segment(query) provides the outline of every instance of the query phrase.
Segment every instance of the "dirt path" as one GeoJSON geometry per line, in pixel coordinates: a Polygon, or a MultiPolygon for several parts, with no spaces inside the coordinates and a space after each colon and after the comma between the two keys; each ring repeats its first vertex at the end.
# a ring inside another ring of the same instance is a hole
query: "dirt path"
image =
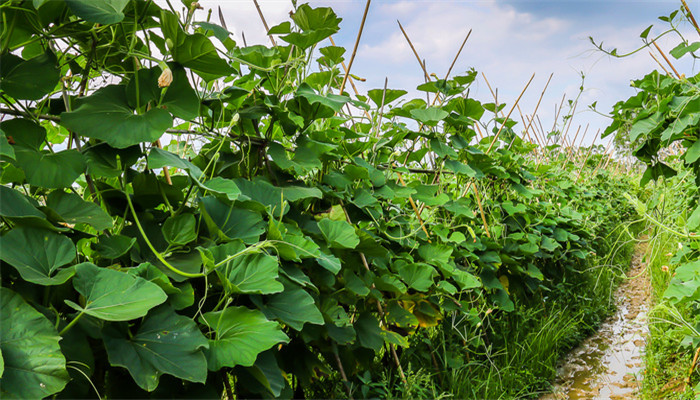
{"type": "Polygon", "coordinates": [[[554,392],[541,398],[541,400],[572,399],[634,399],[642,376],[642,354],[647,334],[647,304],[650,294],[650,286],[643,259],[646,249],[646,242],[638,244],[632,257],[632,262],[627,279],[620,285],[615,294],[617,312],[603,322],[598,332],[587,339],[562,360],[559,369],[559,376],[556,382],[554,392]]]}

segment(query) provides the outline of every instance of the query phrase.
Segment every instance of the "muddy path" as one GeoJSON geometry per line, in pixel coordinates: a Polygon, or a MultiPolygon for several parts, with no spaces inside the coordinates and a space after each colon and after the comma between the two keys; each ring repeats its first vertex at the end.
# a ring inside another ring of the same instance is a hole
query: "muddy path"
{"type": "Polygon", "coordinates": [[[558,375],[553,393],[544,396],[540,400],[571,399],[634,399],[641,383],[643,362],[642,358],[647,332],[647,319],[648,301],[650,297],[650,286],[643,258],[646,251],[646,243],[642,242],[636,246],[628,273],[628,279],[622,282],[615,293],[617,311],[602,323],[598,332],[585,340],[562,360],[558,369],[558,375]]]}

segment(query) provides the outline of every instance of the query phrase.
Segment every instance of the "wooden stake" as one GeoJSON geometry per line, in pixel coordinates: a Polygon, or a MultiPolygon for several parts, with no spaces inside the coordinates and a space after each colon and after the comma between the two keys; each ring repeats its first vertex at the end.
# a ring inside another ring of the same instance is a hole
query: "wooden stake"
{"type": "Polygon", "coordinates": [[[602,155],[600,160],[592,175],[594,177],[596,176],[597,172],[603,163],[607,154],[610,148],[610,147],[614,141],[615,140],[611,139],[608,144],[603,154],[602,155]]]}
{"type": "Polygon", "coordinates": [[[649,54],[664,71],[668,76],[673,76],[654,55],[650,50],[649,53],[649,54]]]}
{"type": "Polygon", "coordinates": [[[653,44],[664,59],[674,72],[679,80],[680,78],[681,80],[681,75],[666,56],[665,54],[658,45],[657,45],[655,40],[651,42],[653,44]]]}
{"type": "Polygon", "coordinates": [[[579,179],[583,169],[584,169],[587,161],[591,153],[599,134],[600,134],[600,129],[599,129],[595,136],[593,141],[582,164],[577,176],[575,180],[576,183],[579,179]]]}
{"type": "Polygon", "coordinates": [[[430,79],[429,74],[428,74],[424,64],[421,60],[421,58],[418,54],[412,42],[403,27],[399,20],[397,20],[398,26],[399,24],[400,29],[407,41],[424,73],[424,75],[426,82],[431,80],[430,79]]]}
{"type": "Polygon", "coordinates": [[[486,153],[488,154],[495,144],[500,134],[506,125],[507,121],[514,110],[535,76],[534,72],[532,76],[516,100],[514,104],[511,108],[509,112],[506,116],[502,125],[498,132],[496,134],[493,141],[489,147],[486,153]]]}
{"type": "Polygon", "coordinates": [[[278,47],[272,35],[268,34],[269,30],[270,30],[268,25],[262,12],[257,0],[253,0],[255,6],[260,17],[262,21],[267,34],[271,42],[274,47],[278,47]]]}
{"type": "Polygon", "coordinates": [[[356,54],[363,31],[371,1],[372,0],[367,0],[363,15],[358,33],[348,65],[346,72],[339,91],[342,96],[342,94],[344,89],[350,73],[356,54]]]}
{"type": "Polygon", "coordinates": [[[688,5],[685,0],[681,0],[682,3],[684,7],[687,12],[689,18],[690,18],[693,25],[698,33],[699,35],[700,33],[700,28],[693,15],[688,5]]]}

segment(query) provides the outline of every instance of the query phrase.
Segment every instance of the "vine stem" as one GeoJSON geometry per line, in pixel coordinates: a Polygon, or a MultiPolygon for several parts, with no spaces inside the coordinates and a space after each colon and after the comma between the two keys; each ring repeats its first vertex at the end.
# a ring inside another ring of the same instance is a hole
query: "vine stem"
{"type": "Polygon", "coordinates": [[[124,190],[124,186],[120,178],[120,183],[121,187],[125,194],[129,208],[134,218],[135,223],[139,231],[150,250],[152,251],[158,260],[170,270],[176,274],[190,278],[202,277],[206,275],[202,273],[197,273],[195,274],[182,271],[173,266],[165,260],[165,259],[154,247],[148,238],[143,228],[137,215],[132,202],[128,193],[124,190]]]}
{"type": "Polygon", "coordinates": [[[63,336],[65,332],[67,332],[72,326],[76,324],[79,319],[81,318],[84,313],[85,312],[81,312],[69,323],[59,332],[59,336],[63,336]]]}

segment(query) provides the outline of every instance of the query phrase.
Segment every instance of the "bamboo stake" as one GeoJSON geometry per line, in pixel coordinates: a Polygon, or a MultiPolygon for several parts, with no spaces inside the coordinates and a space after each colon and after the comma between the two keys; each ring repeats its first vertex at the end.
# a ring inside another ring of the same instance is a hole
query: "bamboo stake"
{"type": "Polygon", "coordinates": [[[351,56],[350,60],[349,60],[347,69],[339,91],[342,96],[342,94],[344,89],[350,73],[356,54],[363,31],[371,1],[372,0],[367,0],[363,15],[360,26],[351,56]]]}
{"type": "Polygon", "coordinates": [[[253,0],[254,4],[261,19],[267,34],[271,42],[274,47],[277,47],[276,41],[275,41],[273,36],[269,34],[268,33],[270,29],[262,12],[257,0],[253,0]]]}
{"type": "Polygon", "coordinates": [[[399,24],[400,29],[407,41],[424,73],[425,78],[426,82],[430,80],[429,74],[428,74],[426,69],[412,42],[403,27],[399,20],[397,20],[398,26],[399,24]]]}
{"type": "MultiPolygon", "coordinates": [[[[532,139],[531,135],[529,134],[529,130],[531,126],[532,125],[527,123],[525,117],[522,112],[521,107],[520,109],[519,104],[517,108],[524,128],[524,135],[527,136],[529,142],[534,143],[535,143],[532,139]]],[[[540,145],[539,140],[535,135],[536,141],[536,144],[540,145]]]]}
{"type": "MultiPolygon", "coordinates": [[[[511,108],[503,123],[503,124],[495,136],[493,141],[487,150],[485,154],[489,154],[498,138],[501,132],[505,126],[508,119],[514,110],[535,76],[534,72],[531,77],[511,108]]],[[[463,192],[461,197],[464,197],[470,188],[472,182],[470,181],[467,185],[464,192],[463,192]]]]}
{"type": "Polygon", "coordinates": [[[679,80],[680,78],[681,80],[681,74],[679,73],[678,72],[674,66],[666,56],[665,54],[658,45],[657,45],[655,40],[651,42],[656,48],[657,50],[661,55],[674,72],[679,80]]]}
{"type": "Polygon", "coordinates": [[[611,139],[608,144],[603,154],[602,155],[600,160],[592,175],[593,176],[595,177],[597,173],[597,172],[603,163],[603,162],[605,159],[605,157],[608,153],[613,142],[613,140],[611,139]]]}
{"type": "MultiPolygon", "coordinates": [[[[409,195],[409,201],[420,224],[422,229],[426,235],[427,237],[428,242],[431,243],[430,236],[425,226],[417,206],[413,199],[411,195],[409,195]]],[[[403,187],[407,186],[400,172],[397,172],[397,175],[400,182],[403,187]]]]}
{"type": "Polygon", "coordinates": [[[649,53],[649,54],[664,71],[668,76],[673,76],[654,55],[650,50],[649,53]]]}
{"type": "Polygon", "coordinates": [[[565,102],[566,93],[564,93],[562,97],[560,104],[558,109],[555,103],[555,115],[552,129],[550,130],[553,131],[556,129],[556,125],[561,111],[563,108],[564,100],[565,102]]]}
{"type": "Polygon", "coordinates": [[[484,227],[484,230],[487,236],[487,237],[491,238],[490,232],[489,231],[489,227],[486,220],[485,215],[482,204],[476,185],[472,185],[472,186],[481,216],[484,227]]]}
{"type": "Polygon", "coordinates": [[[470,29],[462,43],[450,66],[446,74],[444,79],[446,80],[449,76],[460,55],[462,51],[472,32],[472,29],[470,29]]]}
{"type": "Polygon", "coordinates": [[[572,151],[573,153],[573,147],[575,144],[581,129],[581,125],[580,124],[575,135],[569,147],[569,150],[567,156],[567,161],[571,156],[572,151]]]}
{"type": "Polygon", "coordinates": [[[587,161],[590,156],[591,153],[599,134],[600,134],[600,129],[599,129],[595,136],[593,141],[582,164],[575,181],[576,182],[578,181],[582,172],[585,167],[587,161]]]}
{"type": "MultiPolygon", "coordinates": [[[[358,96],[359,92],[356,86],[352,77],[349,77],[348,80],[356,96],[358,96]]],[[[348,75],[349,71],[344,61],[341,61],[341,64],[345,73],[348,75]]],[[[371,117],[367,111],[363,109],[365,115],[371,122],[371,117]]],[[[333,46],[337,46],[336,45],[332,37],[328,37],[330,41],[333,46]]]]}
{"type": "Polygon", "coordinates": [[[700,33],[700,28],[693,15],[688,5],[685,0],[681,0],[682,3],[687,12],[688,15],[691,20],[692,23],[699,35],[700,33]]]}
{"type": "MultiPolygon", "coordinates": [[[[498,106],[497,89],[496,89],[495,93],[491,86],[483,71],[481,73],[483,78],[487,85],[487,86],[493,97],[495,102],[496,110],[498,110],[498,106]]],[[[503,117],[503,113],[501,109],[501,117],[503,117]]]]}
{"type": "Polygon", "coordinates": [[[509,112],[506,116],[502,125],[498,132],[497,132],[486,153],[488,154],[495,144],[500,134],[506,125],[507,121],[522,97],[532,81],[535,76],[534,72],[532,76],[516,100],[514,104],[511,108],[509,112]]]}
{"type": "MultiPolygon", "coordinates": [[[[472,32],[471,28],[462,43],[449,68],[446,74],[445,75],[444,80],[447,80],[462,51],[464,47],[472,32]]],[[[436,92],[436,95],[431,105],[433,107],[438,100],[442,105],[442,101],[438,99],[440,98],[436,92]]]]}

